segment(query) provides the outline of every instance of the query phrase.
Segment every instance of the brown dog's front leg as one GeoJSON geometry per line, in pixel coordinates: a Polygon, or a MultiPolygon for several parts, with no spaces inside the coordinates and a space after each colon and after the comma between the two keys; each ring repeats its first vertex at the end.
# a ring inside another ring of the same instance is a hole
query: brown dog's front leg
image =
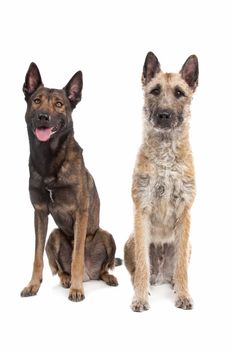
{"type": "Polygon", "coordinates": [[[84,293],[83,285],[84,269],[84,253],[86,234],[87,230],[88,216],[88,211],[84,210],[77,213],[75,222],[74,227],[74,242],[72,258],[71,271],[71,285],[69,295],[69,299],[72,301],[81,301],[85,298],[84,293]]]}
{"type": "Polygon", "coordinates": [[[189,212],[187,208],[183,214],[177,227],[176,232],[176,264],[174,277],[174,281],[175,285],[174,285],[176,296],[176,300],[175,305],[179,308],[186,309],[192,309],[193,303],[188,291],[188,274],[187,269],[188,271],[189,249],[189,239],[190,221],[189,212]]]}
{"type": "Polygon", "coordinates": [[[35,233],[36,237],[35,246],[35,255],[34,260],[32,277],[28,285],[22,290],[21,295],[23,297],[31,296],[36,295],[40,287],[42,281],[43,265],[43,256],[44,250],[47,231],[48,221],[48,215],[46,211],[39,209],[35,209],[35,233]]]}

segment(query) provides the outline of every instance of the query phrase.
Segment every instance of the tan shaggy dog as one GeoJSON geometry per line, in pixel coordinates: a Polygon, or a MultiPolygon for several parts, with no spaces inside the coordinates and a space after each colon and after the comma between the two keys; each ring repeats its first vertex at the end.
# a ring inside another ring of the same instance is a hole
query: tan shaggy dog
{"type": "Polygon", "coordinates": [[[131,275],[135,293],[132,303],[132,311],[141,311],[149,309],[148,297],[150,284],[170,283],[174,288],[176,297],[175,306],[184,309],[191,309],[193,304],[188,289],[188,280],[187,271],[190,252],[189,241],[190,219],[190,211],[195,195],[195,184],[192,154],[189,142],[189,125],[191,100],[198,83],[198,61],[195,55],[189,56],[179,73],[162,73],[157,57],[150,51],[146,57],[143,69],[142,81],[145,99],[144,110],[144,128],[143,141],[138,154],[133,176],[132,195],[135,209],[134,232],[129,238],[125,245],[125,264],[131,275]]]}

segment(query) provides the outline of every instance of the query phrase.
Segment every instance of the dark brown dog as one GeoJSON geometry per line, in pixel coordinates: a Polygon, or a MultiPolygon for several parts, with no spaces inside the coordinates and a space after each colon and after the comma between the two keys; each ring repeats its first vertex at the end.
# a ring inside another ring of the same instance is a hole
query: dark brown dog
{"type": "Polygon", "coordinates": [[[30,172],[29,188],[31,201],[35,211],[35,231],[36,235],[35,256],[31,280],[21,293],[22,297],[35,295],[38,291],[42,280],[44,247],[46,239],[48,220],[48,214],[52,215],[58,227],[51,233],[46,246],[46,250],[51,268],[54,274],[58,273],[63,287],[70,287],[69,299],[73,301],[80,301],[84,299],[83,281],[94,279],[101,279],[109,285],[114,286],[118,284],[117,279],[108,273],[108,269],[114,268],[115,244],[113,237],[107,232],[99,228],[99,214],[100,202],[93,178],[85,167],[81,148],[75,140],[71,115],[72,111],[81,99],[82,83],[82,71],[77,72],[63,89],[48,89],[43,86],[39,70],[35,64],[31,63],[26,76],[23,88],[27,105],[27,109],[25,117],[29,136],[30,150],[29,168],[30,172]]]}

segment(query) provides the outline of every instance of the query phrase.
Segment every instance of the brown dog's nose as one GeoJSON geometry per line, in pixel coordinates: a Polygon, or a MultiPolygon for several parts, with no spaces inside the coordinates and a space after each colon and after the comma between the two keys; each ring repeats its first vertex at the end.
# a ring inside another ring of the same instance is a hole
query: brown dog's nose
{"type": "Polygon", "coordinates": [[[50,121],[50,116],[46,113],[39,113],[38,116],[38,120],[43,121],[50,121]]]}

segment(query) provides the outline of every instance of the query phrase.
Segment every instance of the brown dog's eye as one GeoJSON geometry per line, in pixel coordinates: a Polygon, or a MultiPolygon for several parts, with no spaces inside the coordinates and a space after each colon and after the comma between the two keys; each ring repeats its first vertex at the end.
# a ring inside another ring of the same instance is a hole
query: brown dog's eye
{"type": "Polygon", "coordinates": [[[161,91],[161,86],[159,85],[158,84],[155,88],[150,91],[150,93],[156,96],[160,95],[161,91]]]}
{"type": "Polygon", "coordinates": [[[40,98],[35,98],[34,101],[35,104],[40,104],[41,101],[40,98]]]}
{"type": "Polygon", "coordinates": [[[185,94],[181,89],[176,87],[174,93],[175,97],[178,98],[186,96],[185,95],[185,94]]]}
{"type": "Polygon", "coordinates": [[[56,101],[56,107],[61,108],[63,106],[62,102],[58,101],[57,103],[56,101]]]}

